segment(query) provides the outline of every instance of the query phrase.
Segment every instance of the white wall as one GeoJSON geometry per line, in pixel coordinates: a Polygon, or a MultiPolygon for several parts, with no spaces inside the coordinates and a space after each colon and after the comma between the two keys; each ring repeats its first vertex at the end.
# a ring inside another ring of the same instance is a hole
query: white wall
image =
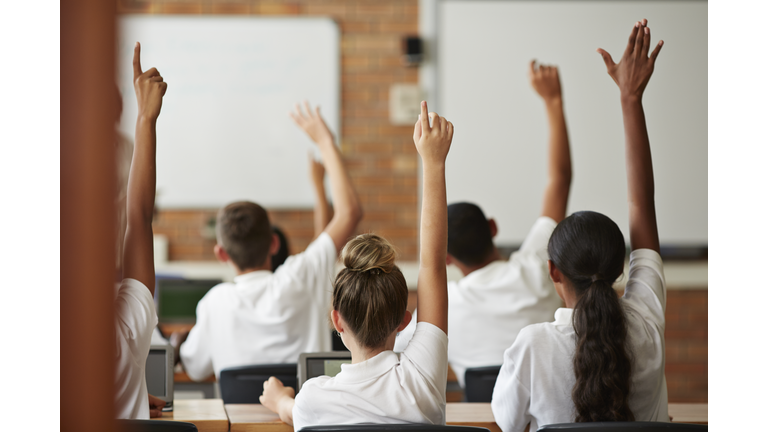
{"type": "Polygon", "coordinates": [[[540,211],[546,176],[547,123],[543,104],[527,82],[527,64],[533,58],[560,66],[566,117],[570,133],[574,172],[569,212],[588,209],[602,212],[614,219],[628,236],[623,128],[617,87],[606,72],[596,48],[605,48],[618,62],[634,21],[647,17],[653,41],[666,40],[644,98],[655,169],[657,211],[661,241],[667,244],[698,245],[707,244],[707,3],[703,1],[660,2],[504,1],[421,1],[422,12],[437,18],[421,20],[430,25],[422,30],[426,40],[434,39],[426,68],[436,72],[421,75],[425,87],[434,91],[429,95],[431,107],[455,123],[456,131],[447,166],[448,203],[464,200],[476,202],[499,223],[498,243],[520,243],[540,211]]]}

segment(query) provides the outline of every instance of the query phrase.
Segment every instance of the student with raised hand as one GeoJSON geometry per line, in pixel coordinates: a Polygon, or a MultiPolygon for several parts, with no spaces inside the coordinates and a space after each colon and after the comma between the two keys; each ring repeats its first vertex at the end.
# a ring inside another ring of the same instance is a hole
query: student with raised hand
{"type": "MultiPolygon", "coordinates": [[[[314,222],[314,231],[313,240],[321,235],[330,221],[332,212],[326,196],[324,183],[325,175],[325,169],[322,162],[315,160],[310,152],[309,163],[310,168],[309,173],[316,199],[313,218],[314,222]]],[[[278,226],[272,224],[272,232],[279,237],[279,247],[276,253],[272,255],[271,262],[271,268],[274,273],[279,266],[283,264],[289,255],[289,248],[287,236],[283,232],[278,226]]]]}
{"type": "MultiPolygon", "coordinates": [[[[557,223],[565,217],[571,182],[571,160],[558,67],[538,65],[532,60],[529,66],[529,79],[531,86],[544,102],[549,125],[548,160],[548,180],[543,196],[543,204],[540,216],[534,223],[520,249],[507,260],[503,260],[493,242],[497,229],[494,219],[488,220],[477,205],[465,202],[448,205],[448,264],[455,264],[464,276],[460,281],[448,283],[450,341],[448,353],[449,362],[463,388],[466,368],[501,365],[504,352],[512,343],[521,329],[530,324],[550,321],[556,311],[562,304],[547,273],[547,242],[557,223]]],[[[410,326],[398,336],[396,351],[402,350],[412,335],[414,326],[410,326]]],[[[514,194],[509,194],[507,199],[514,199],[514,194]]],[[[421,313],[420,303],[417,312],[421,313]]]]}
{"type": "Polygon", "coordinates": [[[492,408],[497,423],[503,431],[523,431],[529,422],[531,430],[554,423],[613,421],[669,421],[666,381],[664,373],[665,357],[664,332],[665,322],[666,288],[659,248],[654,202],[654,184],[650,148],[642,104],[642,97],[662,45],[658,44],[649,57],[650,31],[644,19],[633,27],[626,50],[619,64],[614,64],[609,54],[601,49],[609,74],[619,86],[625,130],[631,249],[628,280],[623,298],[619,298],[612,286],[623,271],[625,252],[624,237],[616,224],[608,217],[599,213],[586,211],[574,213],[558,224],[549,241],[549,273],[566,307],[557,310],[554,322],[529,326],[522,330],[514,343],[504,354],[504,363],[494,388],[492,408]]]}
{"type": "Polygon", "coordinates": [[[115,300],[116,355],[116,406],[118,418],[145,419],[150,418],[150,405],[145,376],[145,366],[151,343],[152,332],[158,322],[153,299],[155,283],[152,224],[155,195],[156,173],[156,125],[167,85],[155,67],[142,73],[140,61],[140,44],[137,43],[134,50],[133,67],[134,86],[138,104],[138,114],[135,136],[135,147],[128,180],[126,204],[126,225],[122,269],[124,279],[119,286],[115,300]]]}
{"type": "Polygon", "coordinates": [[[301,352],[331,351],[331,336],[327,323],[332,278],[339,251],[354,232],[362,214],[362,209],[333,137],[317,109],[313,110],[305,103],[305,113],[299,108],[290,115],[318,146],[327,170],[336,207],[335,214],[318,238],[311,243],[304,252],[290,257],[273,273],[271,269],[271,257],[279,248],[278,237],[272,232],[267,212],[254,202],[237,202],[229,204],[219,212],[216,225],[217,243],[213,250],[219,260],[233,265],[237,274],[233,283],[222,283],[212,288],[198,303],[196,311],[196,324],[185,339],[183,333],[172,336],[174,346],[180,346],[180,357],[187,374],[194,380],[202,380],[214,374],[218,377],[223,368],[258,364],[296,363],[301,352]]]}
{"type": "Polygon", "coordinates": [[[351,350],[352,364],[342,365],[341,372],[332,378],[325,376],[309,379],[295,400],[293,388],[283,386],[277,378],[272,377],[265,383],[261,403],[278,414],[283,421],[294,426],[295,431],[310,425],[371,423],[410,423],[445,424],[445,395],[447,368],[447,354],[448,302],[445,265],[447,233],[445,174],[445,161],[453,136],[453,125],[435,113],[427,113],[427,102],[422,102],[420,119],[414,127],[414,142],[423,162],[423,191],[420,238],[420,262],[418,300],[421,307],[415,334],[403,352],[398,355],[393,350],[396,334],[408,324],[412,316],[406,311],[408,292],[406,282],[395,262],[395,250],[386,240],[373,234],[363,234],[347,243],[342,253],[344,267],[334,281],[332,320],[344,343],[351,350]]]}

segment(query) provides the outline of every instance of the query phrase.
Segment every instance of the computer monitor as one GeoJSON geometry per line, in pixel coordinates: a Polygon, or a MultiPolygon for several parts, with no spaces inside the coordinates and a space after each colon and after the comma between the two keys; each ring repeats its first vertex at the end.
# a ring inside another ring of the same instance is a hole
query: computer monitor
{"type": "Polygon", "coordinates": [[[333,351],[335,352],[304,353],[300,354],[297,366],[298,381],[297,383],[299,391],[302,386],[308,379],[324,375],[333,377],[341,371],[341,364],[351,364],[351,352],[333,351]]]}
{"type": "Polygon", "coordinates": [[[173,411],[174,375],[174,351],[172,345],[168,344],[152,344],[146,361],[145,374],[148,393],[165,401],[166,405],[162,411],[173,411]]]}
{"type": "Polygon", "coordinates": [[[212,287],[222,282],[221,280],[187,279],[158,279],[157,295],[157,310],[159,323],[195,323],[196,319],[196,308],[199,301],[212,287]]]}

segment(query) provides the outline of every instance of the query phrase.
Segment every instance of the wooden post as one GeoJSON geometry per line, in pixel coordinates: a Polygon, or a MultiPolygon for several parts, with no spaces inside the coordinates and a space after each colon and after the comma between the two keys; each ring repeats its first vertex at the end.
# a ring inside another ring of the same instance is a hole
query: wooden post
{"type": "Polygon", "coordinates": [[[115,190],[115,119],[117,115],[117,100],[115,80],[115,2],[107,0],[62,0],[60,7],[61,32],[60,107],[61,190],[60,227],[61,277],[60,425],[62,431],[109,431],[115,429],[114,387],[115,339],[113,303],[115,290],[114,198],[115,190]]]}

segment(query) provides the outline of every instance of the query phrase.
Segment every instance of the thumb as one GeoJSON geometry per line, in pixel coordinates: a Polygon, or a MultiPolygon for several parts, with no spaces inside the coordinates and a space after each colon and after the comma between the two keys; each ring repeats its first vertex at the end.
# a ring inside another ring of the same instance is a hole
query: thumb
{"type": "Polygon", "coordinates": [[[598,47],[597,51],[602,57],[605,63],[606,67],[611,68],[611,67],[615,66],[615,64],[610,54],[606,51],[598,47]]]}
{"type": "Polygon", "coordinates": [[[140,55],[141,47],[139,42],[136,42],[134,49],[133,63],[133,79],[136,80],[142,73],[140,61],[140,55]]]}

